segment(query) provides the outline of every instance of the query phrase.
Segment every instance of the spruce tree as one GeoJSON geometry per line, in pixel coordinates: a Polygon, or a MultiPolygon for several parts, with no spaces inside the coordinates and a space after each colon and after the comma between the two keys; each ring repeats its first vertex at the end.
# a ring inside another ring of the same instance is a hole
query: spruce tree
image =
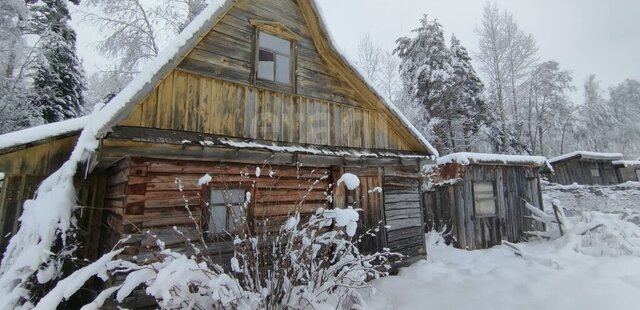
{"type": "MultiPolygon", "coordinates": [[[[76,53],[76,35],[69,23],[71,18],[67,5],[67,0],[42,0],[32,2],[30,6],[32,17],[31,25],[33,30],[40,38],[38,44],[39,57],[35,70],[33,81],[34,93],[32,103],[35,107],[39,108],[46,123],[55,122],[80,116],[81,110],[84,104],[83,92],[86,88],[84,74],[79,60],[76,53]]],[[[78,4],[79,0],[71,1],[71,3],[78,4]]]]}
{"type": "Polygon", "coordinates": [[[407,98],[412,106],[421,114],[423,121],[415,125],[432,140],[439,151],[446,151],[448,147],[446,140],[447,130],[442,126],[447,125],[442,121],[447,119],[449,111],[447,102],[448,90],[452,85],[452,76],[453,70],[450,64],[450,52],[446,45],[442,28],[437,20],[429,21],[426,15],[420,20],[421,26],[414,30],[415,38],[404,37],[397,40],[398,45],[395,51],[401,60],[400,69],[400,74],[407,98]]]}
{"type": "Polygon", "coordinates": [[[457,120],[457,125],[454,131],[456,134],[452,136],[455,144],[453,151],[472,151],[471,146],[474,137],[486,120],[486,106],[482,97],[484,86],[473,67],[471,63],[471,57],[466,49],[454,35],[452,35],[450,51],[451,55],[451,66],[453,70],[453,87],[451,87],[451,93],[450,106],[454,113],[451,116],[457,120]]]}

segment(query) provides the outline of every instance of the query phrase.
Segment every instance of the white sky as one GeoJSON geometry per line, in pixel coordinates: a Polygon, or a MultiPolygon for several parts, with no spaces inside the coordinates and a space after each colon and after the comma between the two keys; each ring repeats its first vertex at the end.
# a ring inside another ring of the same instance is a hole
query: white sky
{"type": "MultiPolygon", "coordinates": [[[[538,43],[541,60],[557,60],[563,68],[571,71],[578,90],[572,97],[580,102],[582,83],[590,73],[595,73],[605,89],[628,78],[640,79],[640,1],[636,0],[496,0],[499,7],[510,11],[523,30],[534,35],[538,43]]],[[[477,50],[477,39],[473,31],[479,23],[485,1],[476,0],[320,0],[320,5],[325,14],[326,21],[339,47],[351,58],[355,58],[358,41],[363,34],[369,33],[376,44],[387,50],[392,50],[398,37],[411,35],[410,31],[416,27],[422,14],[427,14],[432,18],[437,18],[443,26],[448,38],[453,32],[472,54],[477,50]]],[[[75,19],[74,24],[79,34],[79,50],[89,73],[95,71],[97,64],[103,62],[91,47],[97,39],[96,30],[84,25],[78,26],[79,21],[75,19]]]]}

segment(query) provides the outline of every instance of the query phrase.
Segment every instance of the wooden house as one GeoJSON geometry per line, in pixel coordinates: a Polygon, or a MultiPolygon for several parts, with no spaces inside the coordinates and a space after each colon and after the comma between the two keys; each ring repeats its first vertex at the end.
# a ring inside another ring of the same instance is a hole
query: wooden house
{"type": "Polygon", "coordinates": [[[613,163],[615,161],[623,160],[623,155],[616,153],[602,153],[578,151],[550,159],[549,162],[555,172],[549,176],[551,182],[565,185],[569,185],[575,183],[583,185],[610,185],[619,183],[613,163]]]}
{"type": "Polygon", "coordinates": [[[453,244],[464,249],[480,249],[498,245],[504,240],[518,242],[526,238],[525,232],[535,230],[537,224],[529,218],[530,212],[525,206],[527,202],[538,208],[542,208],[542,201],[539,169],[547,163],[545,157],[529,156],[519,156],[467,153],[460,153],[446,156],[438,159],[438,164],[431,169],[429,190],[424,194],[425,220],[428,230],[447,231],[453,244]]]}
{"type": "Polygon", "coordinates": [[[640,182],[640,161],[635,161],[622,160],[618,161],[615,161],[612,163],[615,169],[618,180],[619,183],[634,182],[640,182]]]}
{"type": "Polygon", "coordinates": [[[144,232],[149,231],[163,239],[168,247],[180,247],[200,229],[212,243],[211,249],[223,257],[232,253],[233,243],[224,233],[234,231],[234,217],[244,216],[254,233],[275,232],[296,208],[308,215],[319,207],[340,209],[350,204],[361,209],[361,228],[387,227],[362,243],[365,251],[389,248],[415,258],[424,257],[424,226],[420,195],[423,177],[420,167],[433,161],[437,153],[393,105],[386,103],[337,50],[331,40],[315,2],[311,0],[229,0],[208,7],[154,62],[101,110],[85,118],[0,136],[0,171],[6,174],[0,198],[3,235],[15,230],[22,202],[33,195],[38,182],[60,166],[73,148],[83,124],[91,123],[99,140],[98,150],[77,179],[79,200],[82,206],[81,235],[87,240],[81,249],[89,259],[112,247],[121,237],[130,236],[128,254],[143,259],[146,248],[156,244],[144,232]],[[352,192],[336,182],[345,172],[359,175],[361,185],[352,192]],[[234,207],[248,202],[246,213],[234,207]],[[174,227],[182,231],[185,236],[177,236],[174,227]]]}

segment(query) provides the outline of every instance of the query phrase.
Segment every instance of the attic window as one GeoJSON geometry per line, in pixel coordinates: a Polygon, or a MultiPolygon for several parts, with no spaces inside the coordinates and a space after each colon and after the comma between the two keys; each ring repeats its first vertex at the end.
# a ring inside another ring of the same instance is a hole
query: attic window
{"type": "Polygon", "coordinates": [[[291,83],[291,70],[292,66],[291,47],[291,41],[283,39],[273,35],[260,31],[259,30],[258,47],[258,54],[257,77],[260,80],[272,81],[283,84],[290,85],[291,83]]]}

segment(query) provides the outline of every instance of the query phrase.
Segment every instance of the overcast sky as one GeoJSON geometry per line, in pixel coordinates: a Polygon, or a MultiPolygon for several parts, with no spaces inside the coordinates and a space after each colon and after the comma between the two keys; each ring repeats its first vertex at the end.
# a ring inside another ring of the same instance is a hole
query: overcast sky
{"type": "MultiPolygon", "coordinates": [[[[538,43],[541,60],[557,60],[563,68],[573,72],[574,82],[579,89],[572,97],[576,100],[582,100],[581,90],[583,82],[589,74],[595,73],[605,89],[628,78],[640,79],[640,1],[636,0],[500,0],[494,1],[502,9],[507,9],[513,14],[519,25],[524,31],[533,34],[538,43]]],[[[394,48],[396,38],[410,35],[410,31],[416,27],[422,14],[427,14],[432,18],[437,18],[443,26],[448,38],[454,32],[472,54],[477,51],[478,41],[473,31],[480,22],[483,7],[486,2],[481,0],[351,0],[345,1],[319,0],[328,24],[337,42],[347,54],[355,58],[359,36],[369,32],[374,41],[384,48],[390,50],[394,48]]]]}
{"type": "MultiPolygon", "coordinates": [[[[595,73],[605,89],[628,78],[640,79],[640,1],[636,0],[497,0],[498,7],[511,11],[523,31],[534,34],[539,46],[541,60],[557,60],[564,69],[572,71],[575,83],[579,91],[571,96],[576,100],[581,100],[581,85],[589,74],[595,73]]],[[[329,27],[340,48],[351,58],[355,58],[358,41],[363,34],[369,33],[375,43],[387,50],[392,50],[398,37],[411,35],[410,31],[416,27],[422,14],[427,14],[432,18],[437,18],[443,26],[448,38],[454,32],[472,54],[477,50],[477,39],[473,30],[479,23],[485,1],[479,0],[319,0],[320,4],[329,27]]],[[[96,70],[97,59],[91,45],[96,40],[95,29],[78,26],[79,20],[73,20],[79,35],[79,47],[89,73],[96,70]]]]}

